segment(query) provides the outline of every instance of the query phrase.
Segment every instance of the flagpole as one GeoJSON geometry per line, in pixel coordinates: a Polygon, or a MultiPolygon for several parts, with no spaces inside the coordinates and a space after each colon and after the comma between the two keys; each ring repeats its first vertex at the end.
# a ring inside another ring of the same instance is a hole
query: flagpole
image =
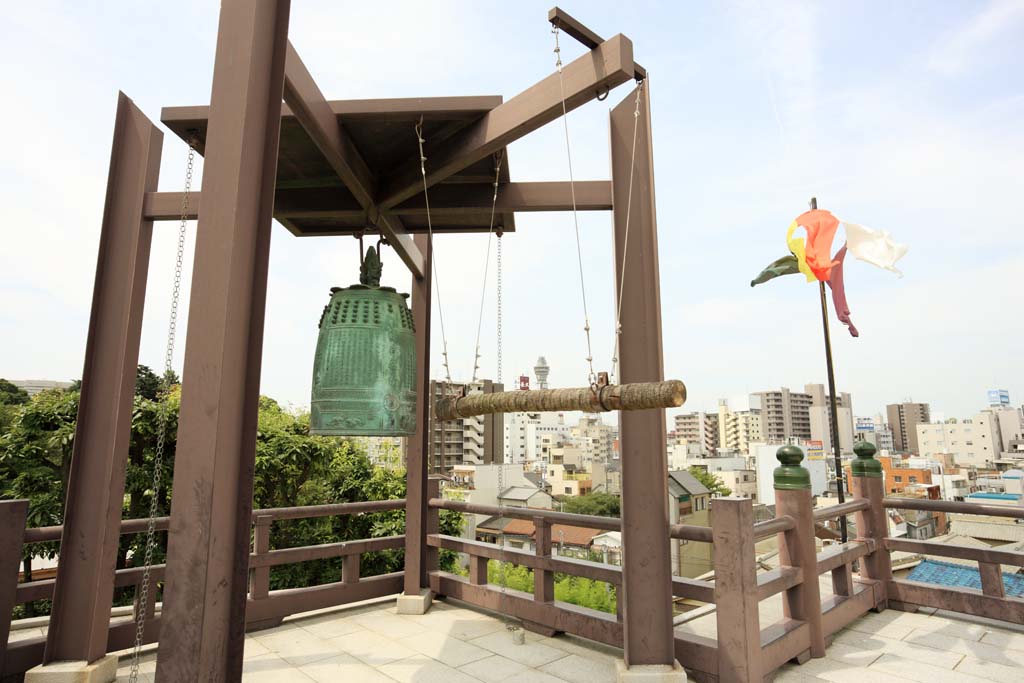
{"type": "MultiPolygon", "coordinates": [[[[825,287],[824,281],[819,281],[819,288],[825,353],[829,391],[829,405],[830,409],[832,446],[836,471],[835,477],[837,486],[838,503],[845,503],[842,462],[840,450],[839,429],[837,410],[837,396],[828,320],[828,311],[825,287]]],[[[841,542],[846,543],[848,539],[847,517],[842,514],[839,518],[841,537],[841,542]]],[[[810,209],[817,210],[816,196],[810,199],[810,209]]]]}

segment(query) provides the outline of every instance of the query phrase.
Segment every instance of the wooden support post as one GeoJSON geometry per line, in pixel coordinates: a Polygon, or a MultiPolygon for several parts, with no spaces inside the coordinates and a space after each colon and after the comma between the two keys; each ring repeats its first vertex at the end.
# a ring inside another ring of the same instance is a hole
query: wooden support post
{"type": "Polygon", "coordinates": [[[483,556],[469,555],[469,579],[471,584],[478,585],[486,585],[488,582],[488,558],[483,556]]]}
{"type": "Polygon", "coordinates": [[[417,375],[416,386],[416,431],[407,441],[407,484],[405,518],[406,524],[404,582],[403,597],[408,601],[414,599],[429,599],[429,586],[424,559],[428,549],[426,539],[427,502],[429,497],[427,491],[429,446],[431,438],[430,421],[433,398],[430,389],[430,355],[432,270],[431,245],[428,235],[414,236],[414,242],[423,255],[424,265],[424,277],[412,279],[411,296],[411,307],[416,330],[417,375]]]}
{"type": "Polygon", "coordinates": [[[143,218],[142,208],[146,192],[156,191],[163,134],[123,93],[119,94],[99,249],[76,430],[64,511],[64,522],[44,662],[62,660],[95,661],[106,653],[124,490],[143,311],[150,254],[152,222],[143,218]]]}
{"type": "Polygon", "coordinates": [[[893,579],[890,555],[885,543],[888,532],[888,518],[883,502],[885,496],[884,477],[881,463],[873,458],[876,451],[875,446],[867,442],[859,442],[854,447],[856,459],[851,465],[851,490],[854,497],[867,499],[870,505],[867,509],[854,513],[858,537],[875,540],[875,550],[860,560],[860,574],[862,578],[880,582],[876,595],[876,611],[887,609],[890,592],[890,586],[893,579]]]}
{"type": "Polygon", "coordinates": [[[28,500],[0,500],[0,677],[3,673],[12,614],[16,601],[17,586],[22,559],[22,551],[28,505],[28,500]]]}
{"type": "Polygon", "coordinates": [[[361,554],[356,553],[343,556],[342,578],[342,582],[346,584],[354,584],[359,582],[360,578],[360,574],[361,554]]]}
{"type": "Polygon", "coordinates": [[[774,470],[774,482],[777,517],[790,516],[796,521],[793,529],[778,534],[780,567],[802,567],[803,575],[802,582],[785,591],[783,600],[784,614],[788,618],[805,622],[808,626],[810,656],[817,658],[825,657],[825,649],[814,531],[813,506],[809,472],[800,465],[804,454],[797,446],[785,446],[777,450],[777,457],[782,465],[774,470]]]}
{"type": "Polygon", "coordinates": [[[728,497],[711,500],[711,510],[715,574],[714,591],[717,616],[718,652],[718,680],[722,683],[744,683],[762,680],[764,675],[761,654],[758,590],[755,559],[752,502],[750,498],[728,497]]]}
{"type": "MultiPolygon", "coordinates": [[[[554,601],[554,580],[553,573],[539,568],[534,568],[534,601],[549,603],[554,601]]],[[[535,553],[537,557],[550,558],[552,549],[551,528],[546,519],[542,517],[534,517],[533,521],[535,528],[535,553]]]]}
{"type": "MultiPolygon", "coordinates": [[[[428,512],[426,518],[426,535],[435,535],[440,533],[440,510],[436,508],[428,508],[428,512]]],[[[437,548],[432,546],[428,546],[424,561],[424,570],[428,573],[437,571],[439,567],[439,552],[437,548]]],[[[427,481],[426,491],[427,499],[436,498],[440,496],[440,478],[433,477],[429,477],[427,481]]]]}
{"type": "Polygon", "coordinates": [[[851,564],[843,564],[831,571],[833,594],[837,596],[851,596],[853,593],[853,578],[851,564]]]}
{"type": "Polygon", "coordinates": [[[161,683],[184,681],[238,681],[242,672],[256,435],[267,280],[290,4],[288,0],[222,0],[202,185],[203,203],[198,225],[175,467],[163,617],[156,675],[161,683]]]}
{"type": "MultiPolygon", "coordinates": [[[[660,667],[672,672],[665,675],[686,679],[675,660],[668,510],[665,410],[620,412],[620,433],[622,472],[622,508],[623,580],[618,599],[623,602],[625,667],[660,667]]],[[[621,382],[658,382],[664,380],[659,269],[654,185],[649,86],[640,86],[640,113],[635,117],[637,93],[636,89],[610,112],[610,122],[616,295],[622,293],[621,332],[619,339],[620,375],[621,382]],[[627,223],[629,237],[626,249],[627,223]]]]}
{"type": "MultiPolygon", "coordinates": [[[[270,549],[270,532],[273,519],[272,515],[259,515],[255,517],[253,536],[253,552],[258,555],[268,553],[270,549]]],[[[260,566],[251,570],[250,594],[253,600],[267,598],[269,590],[270,566],[260,566]]]]}

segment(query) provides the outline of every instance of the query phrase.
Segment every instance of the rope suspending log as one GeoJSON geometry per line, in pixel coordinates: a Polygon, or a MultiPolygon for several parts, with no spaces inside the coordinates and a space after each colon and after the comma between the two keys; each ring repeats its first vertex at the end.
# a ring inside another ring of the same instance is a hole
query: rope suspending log
{"type": "Polygon", "coordinates": [[[560,389],[502,392],[455,397],[442,397],[435,402],[435,417],[443,421],[498,413],[572,411],[596,412],[672,408],[682,406],[686,398],[685,384],[678,380],[668,381],[560,389]]]}

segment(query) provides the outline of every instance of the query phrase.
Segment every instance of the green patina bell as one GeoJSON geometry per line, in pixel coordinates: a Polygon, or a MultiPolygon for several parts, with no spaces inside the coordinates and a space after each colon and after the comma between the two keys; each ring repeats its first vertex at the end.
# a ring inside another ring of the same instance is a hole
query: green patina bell
{"type": "Polygon", "coordinates": [[[331,436],[404,436],[413,434],[416,427],[416,357],[414,320],[406,302],[407,294],[399,294],[393,288],[380,286],[381,262],[372,245],[367,251],[360,273],[360,283],[347,288],[331,288],[332,296],[321,317],[313,372],[310,433],[331,436]]]}

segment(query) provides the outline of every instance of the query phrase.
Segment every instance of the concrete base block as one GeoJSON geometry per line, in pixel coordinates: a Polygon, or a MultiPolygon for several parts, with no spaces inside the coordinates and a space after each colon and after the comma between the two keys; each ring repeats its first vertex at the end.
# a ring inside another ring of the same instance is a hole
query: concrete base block
{"type": "Polygon", "coordinates": [[[687,674],[678,662],[674,660],[673,665],[635,665],[628,668],[623,660],[616,660],[617,674],[616,679],[618,683],[687,683],[687,674]]]}
{"type": "Polygon", "coordinates": [[[80,661],[69,661],[55,662],[35,667],[26,672],[24,679],[25,683],[112,683],[116,678],[119,658],[114,655],[107,655],[91,663],[80,661]]]}
{"type": "Polygon", "coordinates": [[[411,595],[403,593],[397,597],[397,613],[403,615],[424,615],[429,609],[432,602],[432,592],[428,589],[421,589],[420,593],[411,595]]]}

